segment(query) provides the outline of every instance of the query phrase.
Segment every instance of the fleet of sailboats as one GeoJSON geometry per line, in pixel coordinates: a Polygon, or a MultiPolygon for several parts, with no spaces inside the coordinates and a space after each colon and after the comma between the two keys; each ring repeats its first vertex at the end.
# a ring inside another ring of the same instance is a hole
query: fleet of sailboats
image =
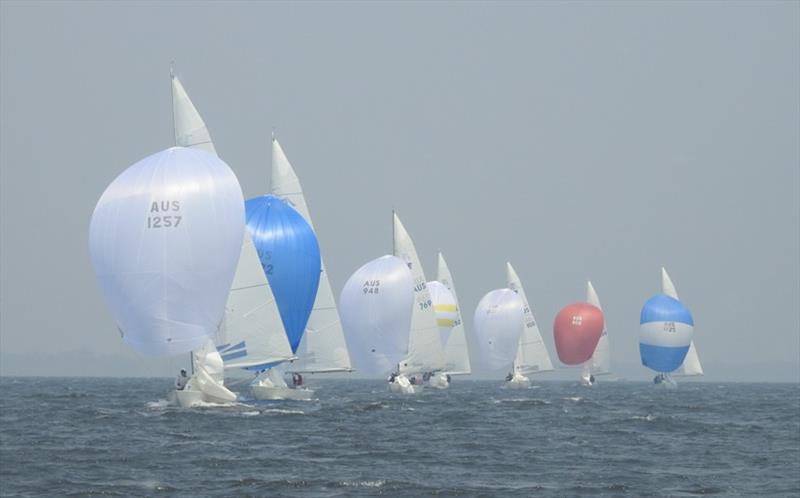
{"type": "MultiPolygon", "coordinates": [[[[511,366],[504,387],[514,389],[530,387],[530,376],[555,370],[519,276],[509,262],[506,266],[506,288],[491,291],[482,298],[474,313],[474,334],[467,335],[452,275],[442,253],[438,253],[436,280],[427,281],[413,240],[396,213],[392,213],[393,251],[360,267],[344,286],[337,306],[299,178],[273,133],[270,194],[245,202],[234,173],[218,156],[207,126],[180,81],[171,71],[175,147],[141,160],[123,172],[102,195],[93,214],[90,230],[90,252],[98,281],[124,340],[143,354],[166,355],[189,353],[192,375],[172,393],[176,404],[229,403],[241,399],[225,385],[225,370],[250,371],[250,395],[256,399],[311,399],[315,392],[304,385],[302,375],[354,371],[389,376],[389,389],[395,393],[417,394],[426,386],[447,389],[453,376],[472,374],[474,361],[489,371],[511,366]],[[294,385],[288,386],[283,374],[291,373],[294,385]]],[[[662,290],[644,305],[641,315],[640,351],[643,365],[656,371],[655,383],[675,386],[673,376],[704,375],[693,339],[693,318],[681,301],[667,271],[662,267],[662,290]]],[[[594,386],[597,376],[610,374],[610,346],[603,308],[593,284],[587,280],[586,302],[566,306],[556,317],[553,336],[560,361],[569,366],[581,366],[581,384],[594,386]]]]}

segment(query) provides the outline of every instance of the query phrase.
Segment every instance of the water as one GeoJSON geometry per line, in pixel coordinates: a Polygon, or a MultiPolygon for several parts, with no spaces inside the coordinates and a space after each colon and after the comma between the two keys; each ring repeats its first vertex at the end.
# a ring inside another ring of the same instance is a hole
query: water
{"type": "Polygon", "coordinates": [[[642,383],[602,383],[592,390],[573,383],[545,382],[524,391],[501,391],[497,383],[456,379],[449,391],[428,391],[414,398],[390,395],[381,381],[316,381],[318,402],[264,402],[184,410],[167,406],[164,399],[172,379],[0,378],[3,395],[0,405],[0,493],[4,496],[315,496],[632,496],[800,496],[800,384],[736,384],[684,383],[672,392],[642,383]]]}

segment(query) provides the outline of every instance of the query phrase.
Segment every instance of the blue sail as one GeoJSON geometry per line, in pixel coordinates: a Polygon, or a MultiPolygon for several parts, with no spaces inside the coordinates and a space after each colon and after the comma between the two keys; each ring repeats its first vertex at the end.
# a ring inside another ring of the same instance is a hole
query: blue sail
{"type": "Polygon", "coordinates": [[[302,216],[284,201],[271,195],[265,195],[247,200],[245,204],[246,212],[246,224],[251,234],[263,268],[273,292],[293,353],[297,351],[315,301],[321,272],[321,262],[318,241],[311,227],[302,216]]]}
{"type": "Polygon", "coordinates": [[[664,294],[658,294],[647,301],[642,308],[640,318],[640,352],[642,364],[655,371],[663,373],[671,372],[679,368],[683,362],[692,340],[694,323],[692,315],[686,306],[678,300],[664,294]]]}

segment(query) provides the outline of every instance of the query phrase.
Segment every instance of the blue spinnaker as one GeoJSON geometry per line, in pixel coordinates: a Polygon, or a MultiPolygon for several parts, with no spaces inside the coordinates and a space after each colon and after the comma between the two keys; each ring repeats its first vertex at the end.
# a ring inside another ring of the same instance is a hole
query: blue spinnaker
{"type": "Polygon", "coordinates": [[[313,230],[303,217],[283,200],[271,195],[266,195],[247,200],[245,204],[246,210],[246,224],[251,234],[263,268],[275,297],[286,332],[293,352],[297,351],[315,301],[320,278],[321,264],[319,245],[313,230]]]}
{"type": "Polygon", "coordinates": [[[677,300],[664,294],[658,294],[647,301],[643,307],[640,316],[640,352],[642,364],[658,372],[667,373],[676,370],[683,362],[692,340],[694,321],[690,312],[684,304],[677,300]]]}

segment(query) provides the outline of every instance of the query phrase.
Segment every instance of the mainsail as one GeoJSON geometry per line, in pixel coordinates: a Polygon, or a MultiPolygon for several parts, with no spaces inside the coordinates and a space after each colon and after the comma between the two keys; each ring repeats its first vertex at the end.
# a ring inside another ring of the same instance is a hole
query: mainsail
{"type": "Polygon", "coordinates": [[[225,317],[218,342],[218,349],[227,368],[241,368],[259,370],[290,360],[294,357],[286,334],[284,330],[277,304],[263,270],[254,245],[249,233],[244,234],[238,268],[228,298],[225,317]]]}
{"type": "MultiPolygon", "coordinates": [[[[587,364],[587,370],[590,375],[602,375],[610,373],[610,348],[607,330],[607,325],[604,319],[602,333],[591,359],[587,364]]],[[[602,310],[599,298],[591,282],[587,280],[587,302],[602,310]]]]}
{"type": "Polygon", "coordinates": [[[451,331],[444,350],[445,362],[445,373],[451,375],[459,375],[471,373],[471,366],[467,341],[459,303],[451,273],[441,252],[438,255],[438,262],[437,275],[438,281],[450,291],[455,301],[456,308],[455,313],[455,317],[451,331]]]}
{"type": "Polygon", "coordinates": [[[177,76],[171,73],[173,112],[173,121],[176,145],[205,151],[217,155],[216,151],[205,123],[189,97],[177,76]]]}
{"type": "Polygon", "coordinates": [[[507,283],[509,288],[518,294],[522,300],[524,317],[525,327],[520,337],[516,355],[513,365],[513,371],[525,375],[553,370],[553,366],[539,329],[535,317],[527,299],[524,289],[518,276],[511,264],[507,262],[507,283]]]}
{"type": "Polygon", "coordinates": [[[440,340],[431,296],[426,284],[426,279],[412,239],[396,214],[393,212],[393,224],[394,238],[393,249],[394,255],[404,261],[407,265],[413,278],[413,286],[415,298],[412,315],[408,351],[408,356],[400,364],[400,372],[417,373],[440,371],[445,367],[444,356],[440,340]]]}
{"type": "MultiPolygon", "coordinates": [[[[298,372],[327,372],[348,371],[352,369],[350,358],[330,282],[323,261],[321,265],[321,270],[316,298],[303,336],[297,351],[298,359],[291,365],[290,370],[298,372]]],[[[272,151],[271,194],[287,202],[304,217],[309,225],[313,225],[299,179],[278,141],[273,138],[272,151]]]]}
{"type": "MultiPolygon", "coordinates": [[[[672,374],[678,376],[699,376],[704,374],[694,342],[692,340],[685,358],[681,366],[672,374]]],[[[676,288],[666,270],[662,266],[662,293],[675,299],[679,300],[678,294],[676,288]]]]}

